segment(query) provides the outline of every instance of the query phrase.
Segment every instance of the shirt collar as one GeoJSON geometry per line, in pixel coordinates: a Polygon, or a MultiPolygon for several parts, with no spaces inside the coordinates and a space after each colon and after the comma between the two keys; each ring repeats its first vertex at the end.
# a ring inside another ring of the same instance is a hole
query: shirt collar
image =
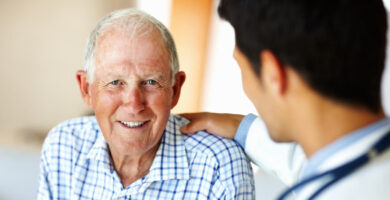
{"type": "Polygon", "coordinates": [[[312,175],[317,172],[321,165],[326,162],[326,160],[337,153],[359,141],[368,136],[372,133],[378,130],[383,128],[390,123],[390,118],[385,118],[370,125],[362,128],[350,133],[343,137],[330,144],[313,155],[308,161],[303,171],[301,178],[305,178],[312,175]]]}
{"type": "MultiPolygon", "coordinates": [[[[189,179],[190,177],[188,160],[185,148],[184,139],[182,133],[180,132],[180,128],[183,122],[173,115],[171,115],[168,121],[162,137],[160,145],[152,164],[148,174],[143,178],[143,182],[149,182],[165,180],[176,179],[189,179]]],[[[107,144],[101,132],[100,128],[98,128],[99,134],[98,132],[96,141],[87,155],[87,159],[102,161],[108,169],[112,172],[114,169],[111,160],[107,144]]]]}
{"type": "MultiPolygon", "coordinates": [[[[95,161],[99,161],[103,163],[106,169],[107,169],[112,173],[114,170],[113,164],[112,164],[108,146],[98,125],[97,126],[96,130],[89,126],[89,130],[94,131],[96,131],[96,138],[95,142],[90,150],[87,155],[87,159],[93,160],[95,161]]],[[[97,123],[96,120],[95,123],[97,123]]]]}
{"type": "Polygon", "coordinates": [[[189,179],[189,167],[188,160],[185,148],[184,138],[180,130],[181,124],[182,126],[182,121],[178,120],[174,115],[171,115],[169,119],[165,130],[162,137],[161,143],[151,167],[147,176],[147,181],[153,181],[175,179],[189,179]]]}

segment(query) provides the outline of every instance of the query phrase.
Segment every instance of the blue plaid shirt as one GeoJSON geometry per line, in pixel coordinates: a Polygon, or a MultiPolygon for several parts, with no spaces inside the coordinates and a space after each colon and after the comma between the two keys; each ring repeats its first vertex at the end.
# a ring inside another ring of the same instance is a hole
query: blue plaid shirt
{"type": "Polygon", "coordinates": [[[124,188],[112,164],[107,146],[95,117],[84,117],[67,121],[52,129],[45,141],[42,150],[40,179],[37,199],[143,199],[228,199],[254,199],[254,181],[250,164],[242,150],[235,142],[202,132],[198,132],[192,135],[182,135],[179,127],[187,121],[177,116],[171,115],[163,135],[161,143],[154,160],[147,175],[124,188]]]}

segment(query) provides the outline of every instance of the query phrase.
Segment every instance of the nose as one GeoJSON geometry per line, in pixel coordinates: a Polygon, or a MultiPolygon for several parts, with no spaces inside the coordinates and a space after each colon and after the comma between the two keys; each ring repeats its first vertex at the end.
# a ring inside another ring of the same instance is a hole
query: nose
{"type": "Polygon", "coordinates": [[[125,94],[123,98],[124,105],[126,109],[129,113],[138,113],[144,110],[145,106],[145,100],[144,95],[141,89],[139,88],[133,87],[135,88],[129,88],[127,94],[125,94]]]}

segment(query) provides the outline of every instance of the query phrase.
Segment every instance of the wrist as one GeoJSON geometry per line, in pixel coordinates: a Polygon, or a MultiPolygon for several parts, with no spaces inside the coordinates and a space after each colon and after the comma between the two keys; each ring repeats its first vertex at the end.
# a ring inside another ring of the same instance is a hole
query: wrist
{"type": "Polygon", "coordinates": [[[253,122],[257,117],[257,116],[253,114],[249,114],[242,118],[242,119],[238,127],[234,137],[234,140],[239,143],[239,145],[243,148],[245,148],[246,142],[247,137],[249,132],[249,128],[250,128],[253,122]]]}

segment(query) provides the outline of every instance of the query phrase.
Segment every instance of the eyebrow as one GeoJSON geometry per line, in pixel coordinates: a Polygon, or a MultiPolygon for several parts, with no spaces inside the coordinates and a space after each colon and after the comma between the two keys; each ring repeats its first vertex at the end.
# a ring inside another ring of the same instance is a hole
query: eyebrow
{"type": "Polygon", "coordinates": [[[163,80],[165,79],[162,73],[160,72],[156,73],[146,74],[145,73],[144,78],[150,79],[150,78],[163,80]]]}
{"type": "MultiPolygon", "coordinates": [[[[170,79],[165,77],[162,72],[155,72],[157,73],[150,72],[152,73],[140,74],[139,76],[140,78],[145,79],[155,79],[165,81],[170,79]]],[[[113,78],[126,79],[126,76],[119,72],[109,72],[106,76],[106,78],[113,78]]]]}

